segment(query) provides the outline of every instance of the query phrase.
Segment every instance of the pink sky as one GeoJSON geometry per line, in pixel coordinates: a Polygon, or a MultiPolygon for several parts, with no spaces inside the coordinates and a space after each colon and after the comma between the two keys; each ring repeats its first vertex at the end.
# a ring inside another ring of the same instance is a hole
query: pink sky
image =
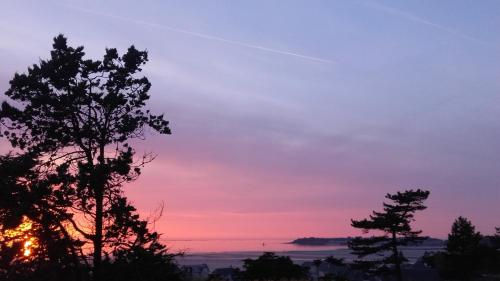
{"type": "Polygon", "coordinates": [[[0,93],[8,89],[8,81],[16,71],[24,72],[28,66],[49,55],[52,37],[64,32],[72,45],[85,45],[88,56],[98,60],[105,47],[117,47],[121,52],[131,44],[149,51],[149,62],[143,70],[152,83],[150,107],[156,112],[163,112],[172,125],[172,136],[152,136],[136,146],[138,153],[155,152],[159,157],[146,168],[138,181],[125,188],[126,193],[145,216],[164,201],[166,209],[156,228],[170,238],[290,238],[304,236],[342,236],[360,234],[350,226],[350,218],[362,218],[381,207],[385,193],[412,188],[423,188],[431,191],[427,210],[417,217],[416,225],[432,236],[445,237],[455,217],[466,216],[484,233],[491,233],[500,223],[500,145],[500,72],[498,3],[469,4],[453,1],[453,10],[444,2],[383,2],[369,6],[360,1],[293,2],[286,5],[268,1],[226,2],[222,5],[162,2],[153,4],[89,1],[82,7],[80,1],[69,0],[63,5],[53,2],[9,2],[2,7],[4,14],[0,22],[0,93]]]}

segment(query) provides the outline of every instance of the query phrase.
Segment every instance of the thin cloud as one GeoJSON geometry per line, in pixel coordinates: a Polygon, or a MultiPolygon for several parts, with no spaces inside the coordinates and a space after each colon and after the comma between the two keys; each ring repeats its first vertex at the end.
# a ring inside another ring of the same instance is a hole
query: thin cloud
{"type": "Polygon", "coordinates": [[[421,24],[426,25],[440,31],[451,34],[466,40],[472,41],[486,45],[488,43],[480,39],[463,33],[454,29],[433,22],[421,17],[412,14],[395,8],[384,5],[374,1],[363,1],[358,3],[362,5],[384,12],[407,20],[421,24]]]}
{"type": "Polygon", "coordinates": [[[178,33],[186,34],[192,36],[209,40],[217,41],[233,45],[254,49],[262,51],[267,52],[309,60],[324,63],[332,64],[334,61],[327,59],[302,54],[288,51],[270,48],[240,41],[233,40],[208,34],[191,31],[170,26],[126,17],[109,14],[95,11],[79,7],[74,7],[65,5],[67,8],[90,14],[111,18],[132,23],[164,30],[172,31],[178,33]]]}

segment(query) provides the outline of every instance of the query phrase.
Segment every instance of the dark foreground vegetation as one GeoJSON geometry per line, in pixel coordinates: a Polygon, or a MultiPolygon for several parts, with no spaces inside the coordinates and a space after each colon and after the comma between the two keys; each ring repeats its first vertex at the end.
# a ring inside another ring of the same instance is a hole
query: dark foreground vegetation
{"type": "Polygon", "coordinates": [[[496,234],[492,236],[484,236],[474,230],[476,229],[469,220],[463,217],[459,217],[454,222],[446,244],[445,251],[441,252],[427,254],[422,258],[428,265],[438,270],[441,276],[447,280],[500,280],[500,228],[496,228],[496,234]]]}
{"type": "MultiPolygon", "coordinates": [[[[377,255],[364,259],[348,262],[332,256],[300,264],[295,264],[287,257],[281,257],[271,253],[266,253],[255,260],[245,260],[243,270],[233,268],[217,269],[204,279],[212,281],[246,281],[257,280],[261,281],[274,280],[354,281],[394,281],[398,280],[413,281],[437,281],[441,280],[468,281],[487,281],[500,280],[500,228],[496,228],[496,234],[492,236],[484,236],[474,230],[472,223],[463,217],[459,217],[454,223],[443,250],[426,254],[413,264],[403,261],[404,256],[399,252],[399,265],[396,265],[397,260],[391,258],[392,254],[389,246],[389,253],[383,256],[377,255]],[[369,262],[369,266],[362,262],[369,262]]],[[[381,243],[377,250],[386,251],[387,246],[381,243]]],[[[195,277],[189,280],[201,280],[195,277]]],[[[390,245],[395,245],[391,242],[387,241],[390,245]]]]}
{"type": "MultiPolygon", "coordinates": [[[[153,160],[153,155],[136,155],[131,143],[145,138],[147,129],[162,134],[170,134],[169,123],[160,115],[154,115],[146,107],[151,85],[147,78],[140,75],[141,68],[148,60],[147,52],[137,50],[133,45],[121,56],[116,49],[107,49],[102,60],[86,59],[83,47],[71,47],[64,36],[59,35],[54,40],[50,58],[33,65],[25,74],[15,74],[6,93],[0,111],[1,135],[11,146],[11,152],[0,157],[0,280],[27,281],[33,280],[48,281],[161,280],[165,281],[188,280],[223,280],[227,281],[282,280],[430,280],[410,274],[408,261],[400,250],[402,246],[418,244],[425,240],[420,231],[412,228],[415,213],[426,209],[424,203],[430,192],[419,189],[387,194],[382,212],[374,212],[366,219],[352,221],[352,226],[372,235],[352,238],[346,241],[357,259],[351,264],[333,257],[299,265],[287,257],[266,253],[254,260],[245,259],[243,269],[215,269],[210,276],[206,267],[179,267],[175,260],[176,254],[170,253],[160,240],[162,235],[151,229],[151,221],[140,218],[137,211],[124,195],[122,187],[138,178],[144,165],[153,160]]],[[[444,251],[425,255],[421,262],[423,268],[435,270],[445,280],[495,280],[500,270],[500,228],[495,236],[486,237],[476,232],[470,220],[460,217],[454,223],[444,251]]],[[[152,219],[161,214],[161,209],[152,219]]]]}

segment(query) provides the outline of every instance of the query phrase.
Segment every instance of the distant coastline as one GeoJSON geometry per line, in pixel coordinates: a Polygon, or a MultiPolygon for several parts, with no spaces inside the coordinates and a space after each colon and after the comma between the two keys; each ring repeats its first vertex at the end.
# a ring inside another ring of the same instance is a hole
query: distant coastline
{"type": "MultiPolygon", "coordinates": [[[[288,243],[303,246],[347,246],[348,242],[354,238],[352,237],[342,237],[330,238],[309,237],[299,238],[288,243]]],[[[414,246],[437,246],[437,247],[445,245],[445,240],[434,238],[429,238],[421,244],[414,246]]],[[[413,245],[408,245],[411,246],[413,245]]]]}
{"type": "Polygon", "coordinates": [[[307,246],[327,246],[331,245],[340,246],[344,246],[348,244],[348,242],[353,238],[351,237],[329,238],[307,237],[302,237],[304,238],[299,238],[289,242],[291,244],[307,246]]]}

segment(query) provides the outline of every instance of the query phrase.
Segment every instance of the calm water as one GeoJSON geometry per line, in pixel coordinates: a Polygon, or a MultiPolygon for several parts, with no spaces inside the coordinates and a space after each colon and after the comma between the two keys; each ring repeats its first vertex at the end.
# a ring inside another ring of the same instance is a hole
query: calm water
{"type": "Polygon", "coordinates": [[[178,240],[168,240],[166,243],[172,251],[181,251],[189,254],[198,253],[229,252],[281,252],[288,251],[331,250],[342,248],[344,246],[301,246],[288,243],[294,239],[196,239],[192,240],[186,239],[180,239],[178,240]]]}
{"type": "MultiPolygon", "coordinates": [[[[349,249],[344,246],[301,246],[287,243],[294,239],[236,239],[232,240],[224,239],[207,239],[205,240],[171,240],[166,242],[171,251],[181,251],[185,252],[185,256],[177,258],[180,265],[203,264],[207,264],[212,269],[224,267],[241,267],[243,263],[242,260],[249,258],[255,259],[264,252],[275,252],[279,255],[289,256],[298,264],[316,259],[322,259],[328,256],[334,256],[339,258],[343,258],[347,261],[352,261],[354,257],[350,253],[349,249]]],[[[427,251],[437,251],[441,249],[440,247],[405,247],[403,252],[410,262],[414,262],[427,251]]]]}

